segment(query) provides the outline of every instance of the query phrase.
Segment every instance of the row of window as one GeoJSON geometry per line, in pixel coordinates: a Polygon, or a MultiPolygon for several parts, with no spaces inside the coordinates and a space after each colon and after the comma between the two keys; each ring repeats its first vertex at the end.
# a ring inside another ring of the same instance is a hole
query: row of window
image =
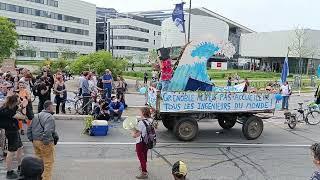
{"type": "Polygon", "coordinates": [[[32,41],[45,42],[54,43],[67,44],[83,46],[93,46],[93,42],[87,42],[81,41],[69,40],[63,39],[51,38],[43,37],[33,36],[19,35],[19,40],[32,41]]]}
{"type": "Polygon", "coordinates": [[[113,36],[113,39],[124,40],[131,40],[145,42],[149,42],[149,39],[142,38],[138,37],[128,36],[113,36]]]}
{"type": "Polygon", "coordinates": [[[147,29],[134,26],[128,25],[114,25],[110,27],[113,29],[128,29],[132,30],[139,31],[147,33],[149,33],[149,30],[147,29]]]}
{"type": "Polygon", "coordinates": [[[148,52],[148,48],[133,47],[129,46],[114,46],[113,49],[124,50],[128,50],[139,51],[143,51],[148,52]]]}
{"type": "MultiPolygon", "coordinates": [[[[32,58],[36,57],[36,53],[37,55],[36,51],[28,50],[17,50],[16,56],[25,57],[34,57],[32,58]]],[[[58,58],[58,52],[41,51],[40,51],[40,57],[47,58],[58,58]]]]}
{"type": "Polygon", "coordinates": [[[89,20],[66,15],[55,13],[47,11],[40,10],[31,8],[24,7],[16,5],[9,4],[3,3],[0,2],[0,10],[2,10],[20,13],[36,16],[44,17],[54,19],[71,22],[89,25],[89,20]]]}
{"type": "Polygon", "coordinates": [[[40,51],[40,57],[49,58],[58,58],[58,52],[52,52],[44,51],[40,51]]]}
{"type": "Polygon", "coordinates": [[[84,35],[88,36],[89,35],[89,31],[87,30],[80,29],[68,27],[61,26],[49,24],[42,23],[29,21],[23,20],[13,19],[9,19],[17,25],[15,26],[23,27],[39,29],[49,30],[54,31],[70,33],[75,34],[84,35]]]}
{"type": "Polygon", "coordinates": [[[55,7],[58,7],[58,1],[56,0],[25,0],[28,1],[38,3],[47,5],[55,7]]]}

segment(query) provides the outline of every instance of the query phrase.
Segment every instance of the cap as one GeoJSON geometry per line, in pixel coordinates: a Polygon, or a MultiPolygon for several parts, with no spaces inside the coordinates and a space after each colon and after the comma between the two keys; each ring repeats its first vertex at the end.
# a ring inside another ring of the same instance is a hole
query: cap
{"type": "Polygon", "coordinates": [[[186,164],[182,161],[179,161],[175,163],[172,168],[172,174],[179,175],[181,175],[186,176],[187,174],[187,168],[186,164]]]}
{"type": "Polygon", "coordinates": [[[37,177],[41,176],[44,170],[44,164],[42,160],[38,158],[32,157],[26,157],[22,160],[21,165],[21,175],[22,175],[26,178],[30,178],[37,177]]]}

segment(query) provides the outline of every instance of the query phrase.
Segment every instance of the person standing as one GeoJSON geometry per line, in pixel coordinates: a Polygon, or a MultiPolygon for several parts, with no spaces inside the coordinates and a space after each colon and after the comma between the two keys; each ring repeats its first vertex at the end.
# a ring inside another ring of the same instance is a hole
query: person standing
{"type": "Polygon", "coordinates": [[[21,162],[23,154],[23,145],[19,134],[18,119],[14,118],[19,108],[23,111],[25,111],[21,113],[26,113],[25,108],[27,105],[28,101],[24,100],[22,103],[18,95],[13,95],[11,96],[7,96],[7,97],[3,106],[0,111],[1,111],[1,121],[7,121],[8,126],[5,129],[5,133],[6,137],[8,140],[8,151],[6,159],[6,163],[7,171],[6,178],[9,179],[14,179],[18,178],[18,174],[21,169],[21,162]],[[16,158],[18,162],[18,173],[16,173],[13,169],[13,160],[14,154],[16,154],[16,158]]]}
{"type": "Polygon", "coordinates": [[[44,102],[51,99],[51,93],[49,81],[44,77],[42,77],[41,80],[40,84],[38,86],[39,98],[38,109],[38,113],[39,113],[43,110],[43,106],[44,102]]]}
{"type": "Polygon", "coordinates": [[[83,95],[82,94],[82,84],[85,79],[84,74],[83,76],[83,72],[82,72],[79,78],[79,96],[83,95]]]}
{"type": "Polygon", "coordinates": [[[288,110],[288,104],[289,98],[291,94],[291,86],[290,88],[289,84],[287,80],[280,88],[280,90],[282,97],[282,110],[288,110]]]}
{"type": "Polygon", "coordinates": [[[246,79],[245,77],[244,83],[245,83],[244,87],[243,92],[248,92],[248,91],[250,84],[247,77],[246,79]]]}
{"type": "Polygon", "coordinates": [[[106,99],[110,100],[111,99],[112,87],[112,82],[113,80],[111,72],[109,69],[106,69],[105,73],[102,78],[104,93],[104,94],[103,98],[106,99]]]}
{"type": "Polygon", "coordinates": [[[84,72],[84,74],[83,74],[85,78],[83,81],[82,85],[81,89],[82,87],[82,92],[83,102],[82,107],[84,115],[88,115],[89,110],[87,109],[92,106],[89,103],[91,97],[91,93],[89,84],[90,74],[89,72],[84,72]]]}
{"type": "Polygon", "coordinates": [[[227,84],[227,86],[232,86],[232,78],[230,77],[228,77],[227,84]]]}
{"type": "Polygon", "coordinates": [[[141,116],[141,120],[138,121],[137,129],[133,131],[132,132],[132,137],[136,139],[136,151],[138,159],[139,159],[140,165],[139,169],[141,169],[141,174],[135,177],[138,179],[146,179],[148,178],[147,163],[147,157],[148,149],[145,143],[144,143],[143,139],[147,134],[147,128],[145,124],[146,123],[150,125],[152,123],[151,120],[151,116],[150,109],[147,107],[142,107],[144,108],[140,109],[141,116]]]}
{"type": "Polygon", "coordinates": [[[38,114],[36,115],[28,129],[27,134],[28,138],[33,144],[35,155],[39,158],[43,160],[44,164],[44,172],[42,175],[43,180],[51,180],[52,178],[53,165],[54,161],[55,151],[55,139],[59,139],[55,129],[55,124],[54,115],[53,117],[54,110],[53,103],[50,101],[46,101],[44,104],[44,110],[38,114]]]}
{"type": "Polygon", "coordinates": [[[320,105],[320,85],[319,85],[316,91],[315,96],[316,100],[316,104],[320,105]]]}
{"type": "Polygon", "coordinates": [[[59,75],[56,77],[56,81],[54,86],[54,90],[55,94],[56,94],[55,99],[57,105],[56,106],[56,114],[59,114],[60,110],[60,105],[62,106],[61,109],[62,113],[64,114],[66,113],[65,108],[65,104],[67,97],[67,93],[66,86],[61,75],[59,75]]]}
{"type": "Polygon", "coordinates": [[[148,80],[148,75],[146,71],[144,73],[144,84],[147,84],[148,80]]]}

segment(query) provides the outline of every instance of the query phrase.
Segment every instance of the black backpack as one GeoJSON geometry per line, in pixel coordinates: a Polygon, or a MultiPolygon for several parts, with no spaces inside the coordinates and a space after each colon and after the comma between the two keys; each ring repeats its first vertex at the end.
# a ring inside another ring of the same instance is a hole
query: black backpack
{"type": "Polygon", "coordinates": [[[146,132],[147,132],[145,136],[141,138],[146,145],[148,149],[153,149],[156,145],[157,140],[156,135],[155,129],[152,123],[147,123],[145,119],[143,120],[142,121],[146,127],[146,132]]]}

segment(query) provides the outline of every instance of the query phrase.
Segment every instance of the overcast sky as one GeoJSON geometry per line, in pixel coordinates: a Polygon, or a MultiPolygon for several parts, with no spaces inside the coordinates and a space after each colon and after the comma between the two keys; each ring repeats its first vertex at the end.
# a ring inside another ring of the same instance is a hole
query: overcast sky
{"type": "MultiPolygon", "coordinates": [[[[279,30],[285,30],[292,29],[298,25],[307,28],[320,30],[320,0],[192,0],[193,7],[205,7],[221,15],[259,32],[279,30]]],[[[173,9],[174,5],[173,4],[182,1],[176,0],[83,0],[85,1],[93,3],[100,7],[114,8],[120,12],[144,11],[147,10],[173,9]]],[[[189,0],[185,1],[189,3],[189,0]]]]}

